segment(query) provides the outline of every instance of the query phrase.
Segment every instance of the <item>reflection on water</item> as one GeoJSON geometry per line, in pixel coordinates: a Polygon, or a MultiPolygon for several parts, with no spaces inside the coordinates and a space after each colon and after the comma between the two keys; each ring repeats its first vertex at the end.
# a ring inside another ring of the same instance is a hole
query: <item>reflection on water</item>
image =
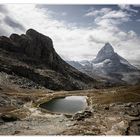
{"type": "Polygon", "coordinates": [[[69,96],[62,98],[52,99],[51,101],[41,104],[40,107],[44,108],[52,112],[66,113],[70,113],[72,114],[85,109],[87,107],[86,96],[69,96]]]}

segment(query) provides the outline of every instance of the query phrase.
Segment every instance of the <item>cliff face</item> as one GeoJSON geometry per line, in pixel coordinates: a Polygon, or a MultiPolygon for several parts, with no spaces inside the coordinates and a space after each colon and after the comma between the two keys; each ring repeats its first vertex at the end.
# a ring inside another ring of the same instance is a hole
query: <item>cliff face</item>
{"type": "Polygon", "coordinates": [[[24,34],[21,35],[13,34],[9,37],[10,38],[3,36],[0,37],[0,71],[11,75],[20,76],[28,79],[40,85],[50,89],[57,90],[74,90],[92,88],[96,86],[97,86],[97,81],[82,73],[77,70],[68,64],[63,60],[61,58],[56,52],[53,46],[53,44],[52,40],[48,37],[32,29],[29,29],[24,36],[24,34]]]}

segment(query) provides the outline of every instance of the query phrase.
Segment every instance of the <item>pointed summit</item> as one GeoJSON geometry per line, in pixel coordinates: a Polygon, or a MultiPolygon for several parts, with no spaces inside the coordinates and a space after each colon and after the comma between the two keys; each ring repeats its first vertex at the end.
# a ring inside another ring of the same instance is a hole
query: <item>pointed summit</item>
{"type": "Polygon", "coordinates": [[[104,55],[109,56],[113,54],[114,54],[114,50],[111,44],[110,43],[106,43],[102,49],[101,49],[97,55],[98,58],[100,55],[104,55]]]}
{"type": "Polygon", "coordinates": [[[108,59],[114,55],[115,53],[113,48],[111,44],[110,43],[106,43],[103,48],[99,51],[94,61],[96,62],[100,62],[106,59],[108,59]]]}
{"type": "Polygon", "coordinates": [[[110,52],[114,52],[114,50],[111,44],[110,43],[106,43],[102,49],[100,50],[107,52],[107,53],[110,52]]]}

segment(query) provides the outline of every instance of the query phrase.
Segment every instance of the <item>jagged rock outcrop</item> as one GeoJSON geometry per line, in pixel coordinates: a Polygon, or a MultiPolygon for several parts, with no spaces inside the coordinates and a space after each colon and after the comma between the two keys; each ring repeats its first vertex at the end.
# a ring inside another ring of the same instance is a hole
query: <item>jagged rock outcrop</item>
{"type": "Polygon", "coordinates": [[[40,85],[50,89],[57,90],[72,90],[81,89],[92,88],[96,86],[97,86],[98,82],[92,78],[80,72],[68,64],[63,60],[61,58],[56,52],[53,46],[53,42],[52,42],[51,38],[40,33],[32,29],[29,29],[26,33],[21,35],[13,34],[8,38],[9,37],[1,36],[0,39],[0,71],[2,71],[12,75],[14,74],[18,76],[24,77],[40,85]]]}

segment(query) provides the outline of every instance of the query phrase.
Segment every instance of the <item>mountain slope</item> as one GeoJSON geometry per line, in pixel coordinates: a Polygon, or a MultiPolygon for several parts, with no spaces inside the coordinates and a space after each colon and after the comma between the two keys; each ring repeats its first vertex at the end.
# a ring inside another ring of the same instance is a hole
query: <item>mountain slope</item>
{"type": "Polygon", "coordinates": [[[55,90],[72,90],[81,89],[92,88],[96,86],[97,82],[97,81],[90,77],[80,72],[68,64],[63,60],[61,58],[56,52],[54,49],[52,40],[48,37],[32,29],[29,29],[26,33],[21,35],[13,34],[8,38],[9,37],[1,36],[0,39],[0,71],[13,76],[23,77],[35,83],[47,88],[55,90]]]}
{"type": "Polygon", "coordinates": [[[120,56],[116,53],[111,45],[112,44],[106,43],[104,47],[99,51],[95,59],[90,61],[85,61],[77,62],[75,63],[79,63],[80,67],[76,65],[73,64],[73,62],[67,62],[79,70],[87,74],[92,77],[104,80],[105,81],[114,84],[136,84],[140,82],[140,70],[139,70],[128,62],[128,61],[120,56]]]}

